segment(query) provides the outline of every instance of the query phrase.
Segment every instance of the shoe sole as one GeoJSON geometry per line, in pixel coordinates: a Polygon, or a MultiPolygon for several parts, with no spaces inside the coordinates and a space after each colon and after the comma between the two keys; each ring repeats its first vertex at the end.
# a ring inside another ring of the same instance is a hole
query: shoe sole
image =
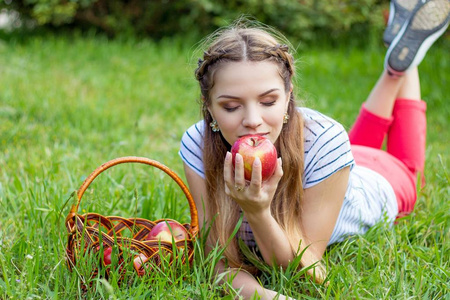
{"type": "Polygon", "coordinates": [[[408,19],[408,18],[422,0],[417,1],[416,5],[413,9],[409,10],[399,4],[394,0],[390,1],[390,12],[387,25],[383,35],[383,41],[385,45],[389,47],[390,43],[391,44],[403,25],[408,19]]]}
{"type": "Polygon", "coordinates": [[[429,30],[422,30],[412,29],[411,25],[414,20],[414,18],[405,23],[387,51],[385,63],[386,69],[392,74],[401,76],[411,68],[418,65],[422,60],[430,47],[445,31],[449,25],[449,16],[440,24],[434,28],[429,30]]]}

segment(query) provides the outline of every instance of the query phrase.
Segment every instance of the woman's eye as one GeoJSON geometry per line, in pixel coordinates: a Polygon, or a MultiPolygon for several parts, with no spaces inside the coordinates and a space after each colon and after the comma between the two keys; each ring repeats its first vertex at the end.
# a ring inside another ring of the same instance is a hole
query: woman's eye
{"type": "Polygon", "coordinates": [[[238,107],[238,106],[234,107],[224,107],[224,110],[228,112],[232,112],[236,110],[238,107]]]}
{"type": "Polygon", "coordinates": [[[262,105],[267,106],[273,106],[275,104],[276,100],[274,100],[272,101],[262,102],[262,105]]]}

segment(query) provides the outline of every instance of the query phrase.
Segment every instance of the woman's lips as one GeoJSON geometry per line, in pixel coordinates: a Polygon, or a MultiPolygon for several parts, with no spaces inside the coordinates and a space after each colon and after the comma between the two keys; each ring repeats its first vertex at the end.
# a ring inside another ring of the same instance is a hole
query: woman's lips
{"type": "Polygon", "coordinates": [[[270,133],[267,132],[265,133],[251,133],[238,136],[240,138],[247,136],[256,135],[265,137],[266,136],[270,133]]]}

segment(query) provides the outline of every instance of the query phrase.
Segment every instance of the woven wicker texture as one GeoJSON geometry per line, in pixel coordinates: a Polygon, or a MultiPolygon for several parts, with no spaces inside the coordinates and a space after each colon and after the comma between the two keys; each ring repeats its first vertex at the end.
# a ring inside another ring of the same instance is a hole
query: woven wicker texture
{"type": "MultiPolygon", "coordinates": [[[[133,264],[139,277],[152,270],[148,268],[149,265],[160,266],[162,257],[169,258],[170,264],[176,259],[185,263],[191,263],[193,258],[193,242],[198,232],[198,217],[196,207],[188,188],[176,174],[166,166],[156,161],[147,158],[130,156],[113,159],[98,167],[84,182],[77,192],[77,204],[73,205],[66,219],[66,227],[68,231],[68,242],[66,250],[68,268],[72,270],[76,266],[77,260],[90,250],[94,255],[102,249],[114,246],[119,251],[113,252],[117,255],[118,267],[124,269],[124,261],[131,258],[125,256],[133,253],[135,261],[139,259],[139,264],[133,264]],[[125,163],[141,163],[155,167],[163,171],[175,181],[184,193],[189,204],[191,217],[191,224],[182,224],[188,232],[189,238],[172,242],[153,240],[148,240],[147,237],[152,228],[159,222],[178,221],[170,219],[161,219],[152,221],[141,218],[124,218],[116,216],[105,216],[95,213],[77,214],[83,194],[96,177],[104,171],[116,165],[125,163]],[[151,264],[146,263],[151,259],[151,264]]],[[[97,275],[99,268],[104,267],[107,278],[110,270],[103,259],[93,271],[93,276],[97,275]]]]}

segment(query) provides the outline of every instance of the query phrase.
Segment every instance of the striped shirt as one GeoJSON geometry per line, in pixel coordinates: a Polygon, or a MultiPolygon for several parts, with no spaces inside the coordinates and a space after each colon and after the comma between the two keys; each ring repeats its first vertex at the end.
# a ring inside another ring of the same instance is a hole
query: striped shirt
{"type": "MultiPolygon", "coordinates": [[[[307,189],[321,182],[336,172],[346,167],[351,169],[348,185],[342,206],[332,234],[328,243],[329,245],[343,240],[348,236],[365,233],[371,227],[381,221],[388,220],[393,223],[398,212],[397,204],[394,192],[388,181],[378,173],[364,167],[355,165],[347,133],[342,125],[330,118],[314,110],[306,108],[298,108],[304,119],[304,157],[303,188],[307,189]]],[[[204,121],[200,121],[188,129],[182,137],[179,154],[184,162],[188,166],[200,176],[205,178],[202,154],[203,133],[205,126],[204,121]]],[[[238,235],[252,248],[256,246],[251,229],[245,218],[238,235]]]]}

